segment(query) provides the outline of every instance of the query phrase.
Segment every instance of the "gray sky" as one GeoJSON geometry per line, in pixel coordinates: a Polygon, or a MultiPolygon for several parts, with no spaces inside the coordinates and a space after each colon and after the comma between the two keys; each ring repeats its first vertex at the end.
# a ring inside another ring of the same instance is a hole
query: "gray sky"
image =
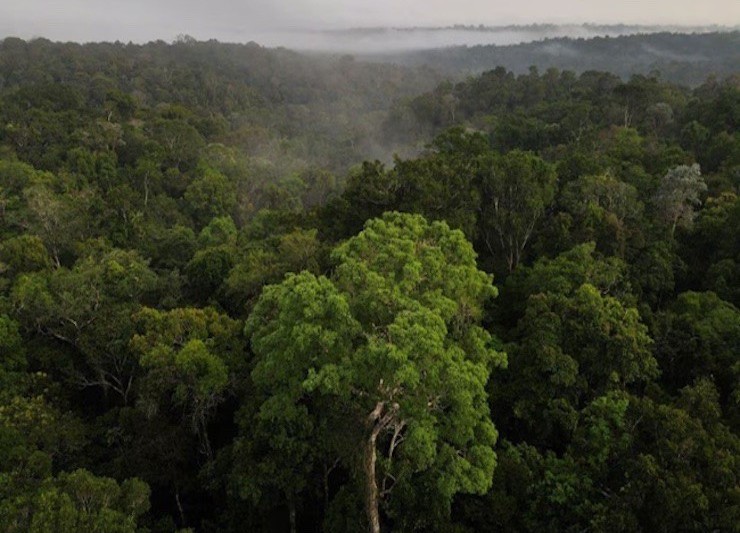
{"type": "Polygon", "coordinates": [[[383,25],[412,26],[462,24],[498,24],[544,22],[673,24],[690,25],[715,24],[734,26],[740,24],[740,1],[736,0],[480,0],[160,0],[0,0],[0,38],[11,35],[27,38],[41,36],[56,40],[92,41],[97,40],[145,41],[155,39],[172,40],[177,34],[186,33],[201,39],[215,38],[227,41],[258,40],[271,32],[295,28],[314,29],[383,25]]]}

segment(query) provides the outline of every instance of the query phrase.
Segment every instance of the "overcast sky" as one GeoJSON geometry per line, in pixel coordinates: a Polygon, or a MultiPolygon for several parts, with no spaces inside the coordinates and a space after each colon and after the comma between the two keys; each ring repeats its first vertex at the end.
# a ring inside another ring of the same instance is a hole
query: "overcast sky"
{"type": "Polygon", "coordinates": [[[144,41],[156,39],[171,40],[179,34],[190,34],[196,38],[247,41],[274,30],[382,26],[413,26],[463,24],[499,24],[544,22],[673,24],[690,25],[715,24],[734,26],[740,24],[740,0],[446,0],[89,0],[0,0],[0,38],[11,35],[28,38],[41,36],[56,40],[95,41],[101,40],[144,41]]]}

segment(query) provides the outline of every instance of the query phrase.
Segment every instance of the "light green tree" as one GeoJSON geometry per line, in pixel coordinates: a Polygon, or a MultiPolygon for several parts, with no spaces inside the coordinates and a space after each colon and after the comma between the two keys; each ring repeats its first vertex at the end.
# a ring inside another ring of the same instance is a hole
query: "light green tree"
{"type": "Polygon", "coordinates": [[[453,231],[443,222],[428,223],[420,216],[390,213],[367,223],[364,231],[335,249],[333,257],[338,266],[332,280],[306,273],[288,277],[281,285],[268,286],[246,325],[256,359],[252,377],[262,396],[256,421],[270,421],[274,437],[266,449],[284,460],[282,467],[295,471],[288,458],[308,469],[312,453],[336,456],[358,482],[371,532],[380,531],[382,509],[404,527],[434,527],[436,520],[448,514],[452,498],[458,492],[482,493],[490,487],[495,461],[493,446],[498,435],[490,419],[485,387],[492,367],[505,364],[505,355],[494,350],[492,336],[478,325],[484,301],[497,294],[490,277],[477,269],[473,250],[460,231],[453,231]],[[329,433],[329,438],[320,440],[326,448],[313,453],[299,443],[318,433],[329,433]]]}
{"type": "Polygon", "coordinates": [[[134,533],[139,530],[137,526],[138,518],[149,509],[149,488],[147,484],[135,478],[126,480],[119,485],[114,479],[96,476],[85,470],[80,469],[69,473],[62,473],[57,477],[47,479],[17,508],[8,510],[10,515],[15,510],[14,521],[9,524],[9,531],[28,531],[32,533],[44,533],[52,531],[60,533],[75,533],[81,531],[93,531],[103,533],[134,533]]]}
{"type": "Polygon", "coordinates": [[[229,362],[239,360],[240,323],[212,309],[180,308],[169,311],[160,311],[145,307],[133,317],[140,332],[131,338],[131,348],[139,358],[139,363],[147,372],[143,380],[140,404],[150,418],[161,411],[165,413],[170,409],[181,414],[182,420],[199,439],[201,451],[208,458],[213,457],[208,433],[207,422],[217,406],[224,398],[229,382],[229,362]]]}
{"type": "Polygon", "coordinates": [[[681,165],[671,169],[663,178],[659,188],[654,198],[659,218],[670,227],[671,237],[675,232],[676,227],[688,228],[692,225],[696,208],[702,204],[699,195],[707,190],[707,186],[703,178],[698,164],[690,165],[681,165]]]}

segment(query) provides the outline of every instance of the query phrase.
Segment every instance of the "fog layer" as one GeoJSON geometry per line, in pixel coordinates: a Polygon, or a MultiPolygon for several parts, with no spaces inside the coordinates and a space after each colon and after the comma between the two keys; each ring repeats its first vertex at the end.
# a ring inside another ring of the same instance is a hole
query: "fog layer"
{"type": "MultiPolygon", "coordinates": [[[[336,30],[345,28],[450,26],[456,24],[501,26],[545,22],[564,24],[595,23],[599,24],[702,25],[720,24],[731,26],[740,24],[740,2],[729,0],[650,0],[615,2],[611,0],[520,0],[514,3],[485,0],[407,0],[400,2],[393,0],[215,0],[61,0],[2,0],[0,4],[0,38],[11,35],[26,38],[40,36],[55,40],[92,41],[127,41],[142,42],[158,39],[170,40],[179,34],[188,34],[203,40],[213,38],[224,41],[253,40],[273,46],[280,45],[304,48],[358,48],[356,35],[347,38],[330,34],[315,34],[315,30],[336,30]]],[[[460,34],[450,30],[441,32],[382,36],[382,40],[402,49],[453,44],[504,44],[527,40],[527,35],[470,33],[460,34]]],[[[368,46],[375,46],[376,41],[371,39],[368,46]]]]}
{"type": "Polygon", "coordinates": [[[252,40],[266,46],[283,46],[297,50],[364,54],[377,54],[410,51],[464,45],[513,45],[557,37],[590,38],[601,36],[615,37],[640,33],[672,32],[691,33],[703,33],[732,29],[727,27],[713,26],[692,27],[680,26],[624,26],[570,25],[541,25],[494,27],[401,28],[380,28],[324,31],[308,31],[238,32],[232,39],[241,42],[252,40]]]}

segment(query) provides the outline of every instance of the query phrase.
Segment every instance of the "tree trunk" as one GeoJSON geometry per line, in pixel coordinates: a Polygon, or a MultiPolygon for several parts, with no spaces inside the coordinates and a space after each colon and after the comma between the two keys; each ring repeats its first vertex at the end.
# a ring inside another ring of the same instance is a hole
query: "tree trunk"
{"type": "Polygon", "coordinates": [[[288,501],[289,509],[290,533],[297,533],[296,516],[296,508],[294,496],[290,496],[288,501]]]}
{"type": "Polygon", "coordinates": [[[197,420],[195,424],[195,429],[200,442],[201,449],[201,453],[203,453],[209,461],[213,459],[213,454],[208,433],[207,422],[204,415],[197,415],[197,420]]]}
{"type": "Polygon", "coordinates": [[[376,476],[376,442],[379,431],[378,428],[373,428],[366,444],[364,463],[366,482],[366,510],[369,523],[369,529],[371,533],[380,533],[379,502],[379,497],[376,476]]]}
{"type": "Polygon", "coordinates": [[[329,472],[326,464],[324,464],[323,487],[323,509],[324,515],[326,515],[329,503],[329,472]]]}
{"type": "Polygon", "coordinates": [[[175,492],[175,499],[178,510],[182,528],[183,527],[185,527],[186,523],[184,512],[181,502],[180,497],[179,488],[176,487],[175,492]]]}

